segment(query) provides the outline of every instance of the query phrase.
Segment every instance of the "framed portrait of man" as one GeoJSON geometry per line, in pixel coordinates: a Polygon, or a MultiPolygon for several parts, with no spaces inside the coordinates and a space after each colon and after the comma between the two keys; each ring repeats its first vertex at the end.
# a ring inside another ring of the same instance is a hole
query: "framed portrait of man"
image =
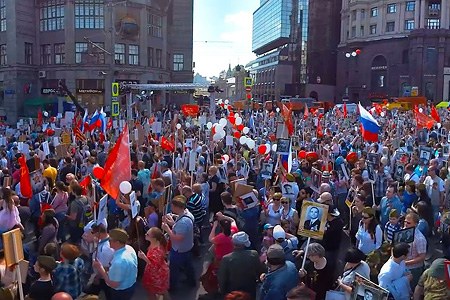
{"type": "Polygon", "coordinates": [[[356,273],[355,277],[354,286],[352,290],[351,300],[387,300],[390,292],[386,290],[367,279],[360,275],[361,274],[356,273]]]}
{"type": "Polygon", "coordinates": [[[420,159],[424,159],[426,162],[427,164],[430,161],[432,153],[432,149],[429,147],[425,147],[421,146],[420,148],[419,146],[419,157],[420,159]]]}
{"type": "Polygon", "coordinates": [[[373,165],[378,166],[380,163],[381,158],[380,157],[379,153],[368,153],[367,156],[367,161],[368,163],[372,163],[373,165]]]}
{"type": "Polygon", "coordinates": [[[406,243],[408,244],[413,242],[414,240],[415,228],[413,227],[411,228],[407,228],[396,231],[393,235],[393,243],[395,244],[402,243],[406,243]]]}
{"type": "Polygon", "coordinates": [[[264,179],[271,179],[272,177],[274,165],[273,163],[264,163],[262,164],[261,173],[261,177],[264,179]]]}
{"type": "Polygon", "coordinates": [[[290,150],[290,139],[279,138],[277,141],[277,154],[282,155],[288,155],[290,150]]]}
{"type": "Polygon", "coordinates": [[[239,206],[244,210],[252,208],[258,205],[259,202],[256,196],[253,192],[251,192],[240,196],[237,198],[239,206]]]}
{"type": "Polygon", "coordinates": [[[404,164],[397,162],[395,166],[395,168],[394,179],[399,182],[401,182],[403,181],[404,173],[404,164]]]}
{"type": "Polygon", "coordinates": [[[297,234],[306,237],[312,237],[310,238],[321,240],[324,234],[328,211],[328,205],[318,203],[309,201],[303,201],[300,219],[299,226],[297,234]]]}
{"type": "Polygon", "coordinates": [[[319,192],[319,188],[321,184],[322,178],[322,172],[315,168],[312,168],[311,174],[312,182],[311,189],[317,193],[319,192]]]}
{"type": "Polygon", "coordinates": [[[291,196],[295,194],[294,191],[294,182],[286,182],[282,184],[282,194],[286,196],[291,196]]]}

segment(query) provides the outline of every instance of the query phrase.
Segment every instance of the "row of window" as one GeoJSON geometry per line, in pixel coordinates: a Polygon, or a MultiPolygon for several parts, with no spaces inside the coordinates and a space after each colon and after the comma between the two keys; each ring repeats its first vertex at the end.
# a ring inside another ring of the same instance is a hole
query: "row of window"
{"type": "Polygon", "coordinates": [[[6,0],[0,0],[0,31],[6,31],[6,0]]]}
{"type": "MultiPolygon", "coordinates": [[[[80,29],[102,29],[105,27],[104,18],[104,0],[75,0],[75,28],[80,29]]],[[[65,0],[53,0],[40,3],[40,31],[47,31],[64,30],[64,10],[65,0]]],[[[148,35],[161,38],[162,36],[162,28],[163,24],[162,17],[148,12],[148,35]]],[[[4,31],[6,27],[6,10],[4,4],[6,0],[0,0],[0,31],[4,31]],[[5,26],[2,25],[3,21],[5,26]]]]}
{"type": "MultiPolygon", "coordinates": [[[[430,29],[439,29],[440,27],[440,19],[427,19],[427,28],[430,29]]],[[[415,28],[415,21],[411,19],[412,20],[405,20],[404,23],[404,30],[414,30],[415,28]]],[[[386,27],[385,32],[394,32],[395,30],[395,21],[391,21],[386,23],[386,27]]],[[[377,26],[378,25],[374,24],[369,26],[369,35],[373,35],[377,34],[377,26]]],[[[352,38],[356,37],[357,33],[356,32],[356,26],[353,26],[351,32],[351,36],[352,38]]],[[[360,36],[364,36],[365,34],[365,27],[361,25],[360,30],[360,36]]]]}
{"type": "MultiPolygon", "coordinates": [[[[407,1],[405,5],[405,11],[411,11],[409,12],[415,11],[415,1],[407,1]]],[[[397,12],[397,4],[393,3],[394,4],[388,4],[387,7],[387,11],[385,11],[389,14],[392,14],[397,12]]],[[[372,7],[370,11],[370,16],[373,17],[377,17],[379,13],[379,11],[378,7],[372,7]]],[[[356,20],[356,16],[357,12],[358,11],[354,10],[351,13],[351,20],[354,21],[356,20]]],[[[365,19],[366,15],[366,13],[365,9],[361,9],[360,14],[361,12],[361,19],[365,19]]]]}

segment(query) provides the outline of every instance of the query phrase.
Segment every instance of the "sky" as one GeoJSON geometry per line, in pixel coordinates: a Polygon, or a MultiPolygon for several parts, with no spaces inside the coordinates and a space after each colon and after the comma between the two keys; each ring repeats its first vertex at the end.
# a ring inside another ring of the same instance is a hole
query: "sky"
{"type": "Polygon", "coordinates": [[[208,78],[212,76],[218,76],[220,71],[228,69],[230,63],[232,68],[239,64],[245,65],[256,57],[251,51],[252,37],[252,17],[253,13],[259,6],[260,0],[194,0],[194,23],[193,34],[194,38],[193,51],[193,56],[195,64],[194,73],[199,73],[208,78]]]}

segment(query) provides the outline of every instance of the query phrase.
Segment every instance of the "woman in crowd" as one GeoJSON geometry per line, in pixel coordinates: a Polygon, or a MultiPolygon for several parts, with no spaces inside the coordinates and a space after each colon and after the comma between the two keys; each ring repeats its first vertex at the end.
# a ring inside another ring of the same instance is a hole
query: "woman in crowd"
{"type": "Polygon", "coordinates": [[[0,210],[0,233],[8,231],[14,228],[20,228],[21,230],[25,229],[21,223],[21,220],[19,214],[18,208],[16,206],[12,197],[12,191],[9,187],[5,187],[1,189],[2,193],[2,199],[1,204],[2,210],[0,210]]]}
{"type": "Polygon", "coordinates": [[[353,205],[351,209],[352,214],[351,223],[350,234],[350,238],[352,245],[356,245],[356,234],[359,228],[359,225],[361,221],[361,216],[362,212],[365,207],[365,196],[361,193],[357,193],[353,199],[353,205]]]}
{"type": "Polygon", "coordinates": [[[404,215],[407,213],[407,209],[411,207],[412,204],[417,202],[417,198],[415,182],[413,181],[407,181],[405,185],[405,189],[402,196],[403,196],[403,204],[401,213],[404,215]]]}
{"type": "Polygon", "coordinates": [[[281,220],[281,215],[282,207],[280,201],[282,197],[282,193],[274,193],[271,200],[269,200],[269,203],[267,207],[264,212],[266,218],[265,222],[274,226],[280,224],[281,220]]]}
{"type": "Polygon", "coordinates": [[[381,228],[378,224],[378,222],[376,219],[374,210],[369,207],[365,207],[362,212],[362,218],[356,234],[357,248],[362,251],[366,255],[375,250],[379,249],[382,243],[382,239],[383,235],[381,228]]]}
{"type": "Polygon", "coordinates": [[[224,190],[224,184],[220,182],[220,179],[218,175],[218,168],[215,166],[211,166],[209,169],[209,180],[208,180],[210,188],[209,191],[209,207],[210,213],[214,214],[222,210],[223,206],[220,195],[224,190]]]}
{"type": "Polygon", "coordinates": [[[162,231],[158,228],[154,227],[149,229],[145,235],[146,240],[151,243],[146,254],[140,250],[138,253],[138,257],[146,263],[145,270],[142,279],[143,286],[147,292],[149,300],[157,300],[159,295],[163,295],[165,300],[169,299],[168,291],[169,287],[169,267],[166,260],[167,250],[167,242],[162,231]]]}
{"type": "Polygon", "coordinates": [[[297,228],[299,223],[299,217],[298,213],[295,209],[291,207],[290,203],[290,199],[286,197],[282,197],[280,200],[281,206],[281,221],[287,221],[289,224],[288,228],[288,232],[295,234],[297,232],[297,228]]]}
{"type": "Polygon", "coordinates": [[[415,204],[416,205],[411,207],[411,210],[418,214],[420,218],[418,223],[417,228],[427,239],[431,236],[431,230],[433,223],[433,213],[431,205],[430,205],[424,201],[420,201],[415,204]]]}
{"type": "Polygon", "coordinates": [[[62,181],[56,181],[55,187],[56,193],[51,204],[55,212],[56,216],[55,216],[59,224],[59,226],[57,238],[63,242],[65,242],[65,232],[64,230],[65,216],[68,210],[68,200],[69,194],[68,196],[67,188],[62,181]]]}
{"type": "Polygon", "coordinates": [[[346,253],[345,258],[345,262],[346,262],[343,273],[337,280],[338,288],[345,293],[346,300],[350,300],[354,285],[356,272],[365,278],[370,280],[370,269],[368,265],[365,261],[366,257],[359,249],[354,248],[350,248],[346,253]]]}
{"type": "Polygon", "coordinates": [[[44,252],[44,248],[47,244],[52,243],[57,243],[57,238],[58,226],[59,228],[58,222],[55,217],[55,211],[52,209],[48,209],[43,212],[43,226],[40,237],[39,236],[38,243],[38,254],[43,254],[44,252]]]}

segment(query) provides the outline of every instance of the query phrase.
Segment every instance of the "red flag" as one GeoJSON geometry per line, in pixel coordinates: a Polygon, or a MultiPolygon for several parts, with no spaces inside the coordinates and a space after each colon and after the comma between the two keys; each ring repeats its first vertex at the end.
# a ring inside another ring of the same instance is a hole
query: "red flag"
{"type": "Polygon", "coordinates": [[[309,116],[309,112],[307,104],[305,103],[304,113],[303,117],[304,121],[305,119],[306,121],[309,116]]]}
{"type": "Polygon", "coordinates": [[[318,138],[322,138],[324,136],[320,120],[319,120],[317,128],[317,130],[316,134],[318,138]]]}
{"type": "Polygon", "coordinates": [[[441,121],[440,117],[437,111],[435,106],[433,105],[432,104],[431,111],[431,117],[438,123],[442,122],[441,121]]]}
{"type": "Polygon", "coordinates": [[[87,176],[79,182],[79,184],[83,189],[83,195],[87,195],[87,191],[88,187],[92,185],[92,179],[90,175],[87,176]]]}
{"type": "Polygon", "coordinates": [[[101,181],[101,186],[112,198],[117,199],[120,193],[119,188],[120,183],[124,181],[129,181],[131,178],[131,163],[130,150],[129,137],[128,126],[126,123],[124,128],[116,143],[110,153],[105,163],[104,170],[104,176],[101,181]]]}
{"type": "Polygon", "coordinates": [[[292,111],[283,103],[281,103],[282,108],[282,112],[281,112],[286,126],[288,130],[289,135],[292,135],[294,131],[294,127],[292,119],[292,111]]]}
{"type": "Polygon", "coordinates": [[[181,106],[181,110],[184,116],[189,117],[187,116],[195,117],[198,115],[199,111],[199,106],[195,104],[184,104],[182,105],[181,106]]]}
{"type": "Polygon", "coordinates": [[[171,142],[166,138],[163,135],[161,138],[161,148],[168,151],[172,152],[175,151],[175,147],[172,142],[171,142]]]}
{"type": "Polygon", "coordinates": [[[82,142],[87,140],[86,136],[82,133],[79,127],[75,126],[73,129],[73,131],[76,141],[80,141],[82,142]]]}
{"type": "Polygon", "coordinates": [[[42,126],[43,122],[43,117],[41,108],[39,108],[37,116],[37,124],[38,126],[42,126]]]}
{"type": "Polygon", "coordinates": [[[415,111],[415,116],[418,129],[419,128],[427,127],[425,128],[431,129],[433,126],[435,122],[436,121],[432,118],[424,114],[419,112],[420,111],[415,111]]]}
{"type": "Polygon", "coordinates": [[[347,118],[347,109],[346,102],[344,102],[343,107],[343,117],[346,118],[347,118]]]}
{"type": "Polygon", "coordinates": [[[23,155],[17,159],[20,166],[20,192],[24,198],[31,198],[33,195],[30,176],[28,166],[27,166],[25,157],[23,155]]]}

